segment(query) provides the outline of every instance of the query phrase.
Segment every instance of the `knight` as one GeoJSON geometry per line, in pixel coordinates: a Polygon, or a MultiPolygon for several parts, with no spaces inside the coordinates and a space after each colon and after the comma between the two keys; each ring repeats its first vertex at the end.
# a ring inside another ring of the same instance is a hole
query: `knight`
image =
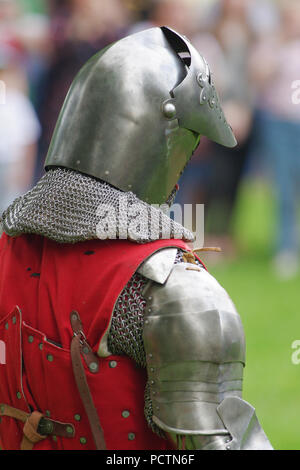
{"type": "Polygon", "coordinates": [[[273,449],[252,406],[242,399],[242,389],[245,354],[244,332],[240,317],[229,295],[210,274],[192,249],[193,234],[167,215],[159,206],[172,201],[178,180],[203,136],[227,147],[235,147],[236,141],[223,113],[208,64],[187,39],[168,27],[155,27],[129,36],[109,46],[91,58],[76,76],[66,98],[57,123],[45,163],[45,174],[33,189],[16,200],[2,215],[3,235],[0,242],[0,339],[6,347],[6,361],[0,367],[0,444],[3,449],[49,449],[168,450],[173,449],[204,450],[236,450],[273,449]],[[137,208],[144,216],[137,218],[137,208]]]}

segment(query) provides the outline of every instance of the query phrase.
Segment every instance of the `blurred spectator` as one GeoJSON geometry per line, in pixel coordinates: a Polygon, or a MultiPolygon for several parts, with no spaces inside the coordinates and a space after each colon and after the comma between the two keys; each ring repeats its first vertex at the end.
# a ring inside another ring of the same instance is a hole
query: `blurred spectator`
{"type": "Polygon", "coordinates": [[[194,14],[195,8],[195,3],[190,0],[155,0],[153,3],[149,19],[154,26],[161,26],[165,25],[170,27],[182,34],[188,36],[194,33],[195,28],[197,27],[196,18],[194,14]]]}
{"type": "Polygon", "coordinates": [[[27,58],[23,62],[30,84],[33,98],[35,98],[36,89],[42,70],[45,66],[50,49],[49,32],[49,22],[46,15],[29,12],[24,12],[21,7],[22,2],[19,0],[0,0],[0,40],[4,41],[17,40],[22,46],[24,50],[24,57],[27,58]]]}
{"type": "Polygon", "coordinates": [[[128,12],[124,7],[121,0],[50,0],[51,35],[52,53],[50,64],[41,86],[40,99],[38,107],[38,112],[42,126],[42,135],[39,145],[39,164],[35,174],[37,180],[43,171],[43,163],[48,150],[58,116],[69,88],[76,74],[89,58],[110,43],[118,39],[126,34],[128,23],[128,12]]]}
{"type": "Polygon", "coordinates": [[[27,81],[22,64],[23,57],[22,52],[18,46],[12,42],[3,43],[3,40],[0,44],[0,74],[2,97],[0,108],[0,213],[17,197],[24,193],[29,187],[32,181],[32,177],[36,154],[36,147],[40,129],[38,121],[33,108],[27,96],[27,81]]]}
{"type": "Polygon", "coordinates": [[[198,30],[199,11],[203,3],[193,0],[149,0],[145,2],[147,6],[143,12],[143,17],[141,21],[138,21],[132,25],[129,31],[132,34],[153,27],[167,26],[172,28],[181,34],[190,37],[198,30]]]}
{"type": "Polygon", "coordinates": [[[40,131],[39,123],[28,96],[28,83],[26,71],[26,63],[27,55],[19,32],[18,23],[21,17],[20,4],[15,0],[0,0],[0,82],[1,86],[0,115],[0,213],[15,199],[28,189],[32,182],[32,176],[35,162],[37,143],[40,131]]]}
{"type": "Polygon", "coordinates": [[[278,217],[276,254],[274,266],[280,276],[289,277],[295,275],[299,266],[298,254],[299,248],[299,233],[297,227],[297,209],[299,205],[300,153],[300,105],[293,102],[293,82],[300,78],[300,2],[296,0],[285,0],[280,2],[281,22],[281,29],[272,34],[262,37],[253,51],[251,62],[252,79],[258,89],[257,101],[258,105],[258,110],[257,142],[266,154],[268,167],[272,172],[274,180],[274,187],[278,200],[278,217]]]}
{"type": "Polygon", "coordinates": [[[280,17],[276,0],[251,0],[248,5],[248,20],[251,28],[257,39],[264,36],[272,33],[280,28],[280,17]]]}

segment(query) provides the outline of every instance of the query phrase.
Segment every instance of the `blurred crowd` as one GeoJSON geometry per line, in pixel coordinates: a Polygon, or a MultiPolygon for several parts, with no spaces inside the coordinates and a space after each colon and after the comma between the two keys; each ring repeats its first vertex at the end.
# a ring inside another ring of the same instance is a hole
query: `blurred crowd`
{"type": "Polygon", "coordinates": [[[269,176],[277,203],[277,229],[274,235],[274,262],[281,273],[283,265],[287,276],[296,274],[299,266],[299,234],[297,220],[299,204],[298,184],[300,173],[300,0],[22,0],[0,0],[0,213],[16,197],[32,186],[43,173],[43,164],[58,115],[69,87],[75,75],[88,58],[108,44],[129,34],[154,26],[167,25],[188,37],[210,64],[224,110],[238,140],[236,149],[226,149],[204,139],[181,180],[177,203],[205,203],[207,234],[229,253],[235,251],[231,236],[231,223],[238,197],[241,180],[248,174],[269,176]]]}

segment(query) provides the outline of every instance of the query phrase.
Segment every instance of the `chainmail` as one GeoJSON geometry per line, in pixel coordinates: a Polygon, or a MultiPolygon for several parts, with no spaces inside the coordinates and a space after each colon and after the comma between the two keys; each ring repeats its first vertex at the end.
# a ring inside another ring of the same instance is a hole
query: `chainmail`
{"type": "MultiPolygon", "coordinates": [[[[108,348],[111,353],[115,355],[127,355],[136,362],[137,366],[144,368],[146,367],[146,356],[144,348],[143,337],[144,311],[146,306],[146,302],[143,296],[143,291],[146,285],[149,281],[139,273],[135,273],[121,293],[117,301],[113,314],[108,339],[108,348]]],[[[146,420],[153,431],[161,437],[165,437],[164,433],[152,420],[153,413],[152,402],[150,396],[150,390],[148,382],[145,391],[145,406],[144,410],[146,420]]],[[[174,264],[184,262],[182,250],[178,250],[174,264]]],[[[201,265],[197,259],[196,264],[201,265]]]]}
{"type": "Polygon", "coordinates": [[[148,280],[138,273],[135,273],[121,293],[117,301],[113,314],[108,340],[108,349],[115,355],[126,355],[133,359],[139,367],[146,367],[146,358],[143,343],[142,335],[144,316],[144,311],[146,302],[142,294],[148,280]]]}
{"type": "Polygon", "coordinates": [[[104,182],[68,169],[57,168],[47,172],[33,189],[15,200],[2,215],[1,223],[4,231],[11,236],[16,236],[26,233],[33,233],[41,235],[60,243],[74,243],[94,239],[109,239],[122,238],[141,243],[149,242],[163,238],[178,238],[187,241],[193,240],[193,234],[181,225],[175,222],[160,208],[151,206],[137,198],[132,192],[123,192],[104,182]]]}

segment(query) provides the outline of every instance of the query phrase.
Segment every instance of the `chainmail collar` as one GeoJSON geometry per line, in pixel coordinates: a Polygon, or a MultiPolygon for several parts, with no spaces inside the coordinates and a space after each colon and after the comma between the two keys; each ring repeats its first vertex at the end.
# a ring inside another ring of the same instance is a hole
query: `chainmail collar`
{"type": "Polygon", "coordinates": [[[181,225],[173,221],[161,208],[151,206],[137,198],[132,192],[123,192],[106,183],[69,169],[55,168],[44,175],[34,188],[14,201],[2,215],[1,224],[4,232],[10,236],[17,236],[27,233],[38,234],[60,243],[73,243],[95,239],[126,239],[139,243],[145,243],[160,239],[176,238],[191,242],[194,238],[192,233],[181,225]]]}

